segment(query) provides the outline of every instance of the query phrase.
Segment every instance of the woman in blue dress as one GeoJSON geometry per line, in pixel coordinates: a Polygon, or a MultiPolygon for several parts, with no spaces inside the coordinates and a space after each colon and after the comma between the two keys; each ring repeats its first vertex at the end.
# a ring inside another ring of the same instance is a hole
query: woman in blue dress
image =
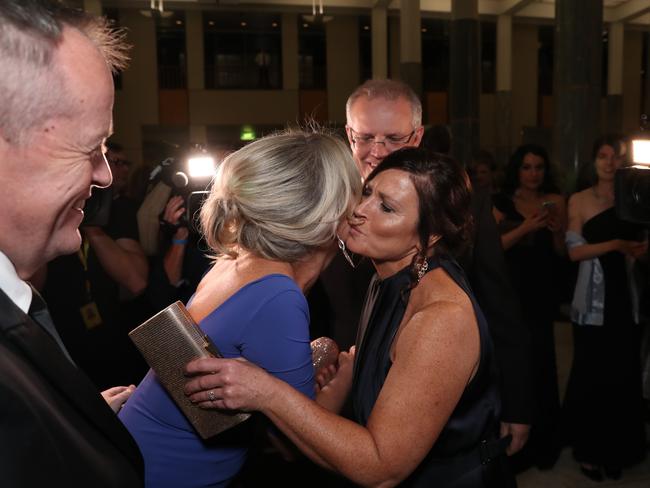
{"type": "MultiPolygon", "coordinates": [[[[262,368],[305,398],[314,398],[315,386],[310,345],[309,312],[304,294],[336,253],[336,229],[357,200],[360,190],[359,176],[348,150],[341,140],[326,134],[294,131],[263,138],[230,155],[220,164],[210,194],[201,210],[202,231],[214,257],[214,264],[201,281],[188,306],[189,312],[225,357],[243,357],[262,368]]],[[[201,439],[150,370],[118,415],[137,442],[145,460],[145,485],[152,488],[213,487],[226,486],[243,466],[253,431],[248,422],[206,441],[201,439]]]]}
{"type": "Polygon", "coordinates": [[[234,408],[262,411],[312,460],[364,486],[509,487],[514,483],[503,462],[508,438],[498,439],[499,399],[493,349],[485,320],[453,256],[468,240],[471,224],[468,176],[454,161],[445,156],[408,147],[388,155],[366,179],[361,200],[350,217],[346,245],[350,251],[370,258],[376,270],[363,308],[357,351],[341,352],[338,371],[321,390],[342,402],[350,393],[355,421],[336,415],[247,362],[224,359],[197,360],[187,365],[187,373],[199,376],[187,382],[186,391],[192,401],[205,408],[234,408]]]}

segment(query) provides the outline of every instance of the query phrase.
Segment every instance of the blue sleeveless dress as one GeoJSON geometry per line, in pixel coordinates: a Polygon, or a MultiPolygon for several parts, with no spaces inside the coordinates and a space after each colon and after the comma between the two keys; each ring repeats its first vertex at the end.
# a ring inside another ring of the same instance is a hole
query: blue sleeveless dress
{"type": "MultiPolygon", "coordinates": [[[[213,341],[224,357],[244,357],[286,382],[310,398],[314,398],[314,376],[311,354],[309,330],[309,313],[306,299],[295,282],[285,275],[271,274],[249,283],[235,293],[200,322],[200,327],[213,341]]],[[[162,386],[154,372],[150,370],[118,415],[138,444],[145,462],[145,488],[191,488],[228,486],[245,462],[254,433],[251,419],[210,439],[202,440],[162,386]]]]}

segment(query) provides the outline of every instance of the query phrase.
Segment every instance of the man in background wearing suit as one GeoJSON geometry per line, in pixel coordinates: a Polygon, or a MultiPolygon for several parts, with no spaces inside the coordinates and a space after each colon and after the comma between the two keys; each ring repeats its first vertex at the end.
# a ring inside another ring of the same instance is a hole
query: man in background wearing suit
{"type": "Polygon", "coordinates": [[[143,485],[142,459],[135,443],[114,414],[133,390],[129,387],[116,387],[100,394],[71,360],[51,320],[44,302],[26,280],[54,257],[78,251],[81,240],[78,228],[84,216],[82,209],[94,186],[105,187],[111,183],[111,175],[104,156],[104,143],[112,130],[113,82],[110,72],[126,65],[126,51],[118,36],[100,19],[64,8],[57,2],[45,0],[1,0],[0,5],[0,181],[0,367],[0,477],[3,487],[51,486],[134,487],[143,485]]]}
{"type": "MultiPolygon", "coordinates": [[[[475,223],[475,237],[470,254],[460,259],[489,324],[500,370],[502,409],[501,434],[513,436],[507,452],[510,456],[520,450],[527,440],[532,418],[532,385],[530,375],[530,335],[523,322],[516,297],[508,280],[501,244],[492,214],[492,207],[489,195],[473,192],[472,211],[475,223]]],[[[420,100],[408,85],[395,80],[370,80],[357,88],[348,99],[346,107],[347,122],[346,131],[355,161],[363,179],[390,153],[404,147],[421,145],[424,130],[421,124],[422,108],[420,100]]],[[[338,256],[322,274],[318,286],[319,296],[309,298],[315,309],[311,316],[327,316],[329,333],[344,349],[353,343],[365,292],[372,272],[371,267],[362,264],[353,272],[342,257],[338,256]]]]}

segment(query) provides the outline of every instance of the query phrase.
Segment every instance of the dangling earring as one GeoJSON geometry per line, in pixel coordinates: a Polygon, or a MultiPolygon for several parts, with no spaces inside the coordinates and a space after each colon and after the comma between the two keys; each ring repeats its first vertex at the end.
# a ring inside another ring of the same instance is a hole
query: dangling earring
{"type": "Polygon", "coordinates": [[[428,261],[425,259],[421,265],[419,266],[417,274],[417,283],[419,283],[423,276],[427,273],[428,269],[428,261]]]}
{"type": "Polygon", "coordinates": [[[345,242],[337,235],[336,237],[338,242],[338,246],[345,258],[352,268],[356,268],[356,266],[353,261],[352,258],[348,252],[345,245],[345,242]]]}

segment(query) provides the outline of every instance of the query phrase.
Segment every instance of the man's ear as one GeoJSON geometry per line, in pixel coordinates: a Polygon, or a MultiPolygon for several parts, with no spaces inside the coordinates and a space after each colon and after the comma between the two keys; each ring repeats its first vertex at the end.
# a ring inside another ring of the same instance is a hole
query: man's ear
{"type": "Polygon", "coordinates": [[[423,126],[419,126],[416,130],[415,128],[415,133],[411,141],[411,146],[415,147],[419,147],[423,136],[424,131],[424,127],[423,126]]]}

